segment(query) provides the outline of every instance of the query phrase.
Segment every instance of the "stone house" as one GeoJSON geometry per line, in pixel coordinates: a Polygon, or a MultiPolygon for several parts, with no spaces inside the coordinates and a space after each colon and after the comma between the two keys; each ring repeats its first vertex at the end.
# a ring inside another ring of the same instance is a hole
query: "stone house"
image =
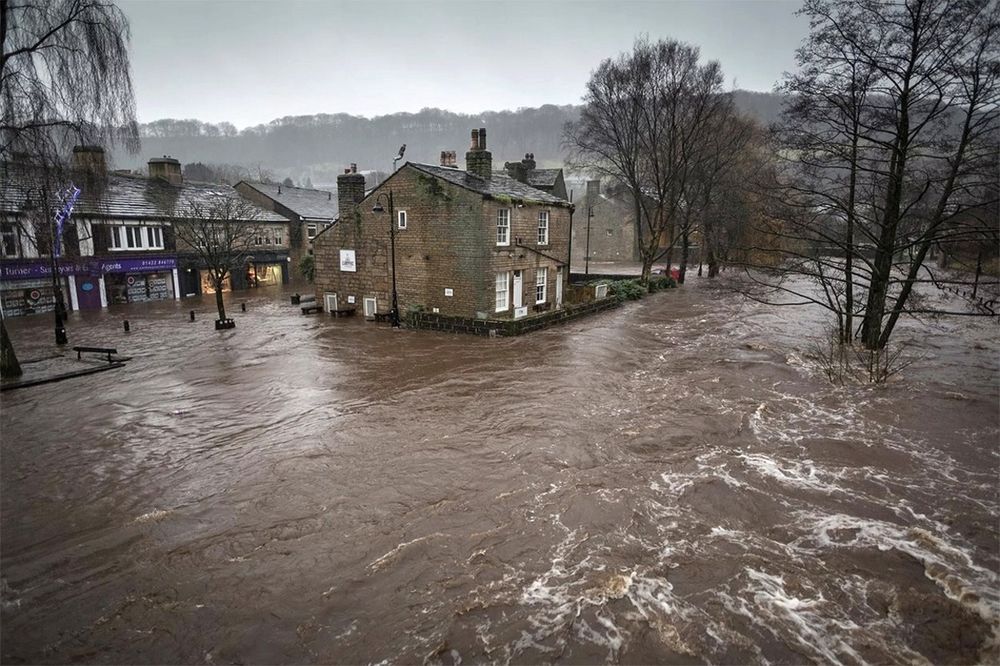
{"type": "Polygon", "coordinates": [[[288,249],[292,267],[293,276],[297,275],[298,265],[302,258],[313,254],[312,241],[318,233],[330,225],[337,219],[338,209],[338,200],[333,192],[308,188],[292,187],[275,183],[264,183],[240,181],[233,187],[244,197],[263,208],[277,213],[289,220],[288,249]]]}
{"type": "MultiPolygon", "coordinates": [[[[149,160],[149,177],[107,171],[102,148],[81,145],[73,150],[73,169],[66,175],[80,192],[62,236],[58,261],[52,259],[52,220],[61,205],[57,190],[64,190],[66,183],[54,183],[52,173],[24,163],[6,162],[0,165],[0,302],[5,317],[53,311],[56,301],[56,284],[64,296],[64,306],[71,310],[97,309],[116,304],[180,298],[208,290],[203,267],[189,249],[178,245],[171,223],[194,203],[204,205],[220,197],[240,198],[230,186],[183,182],[179,161],[166,157],[149,160]]],[[[287,219],[258,207],[253,214],[263,229],[253,263],[246,266],[246,274],[234,275],[231,284],[236,290],[253,283],[287,281],[287,219]]]]}
{"type": "Polygon", "coordinates": [[[629,262],[638,260],[636,249],[636,228],[634,203],[630,194],[619,188],[602,191],[600,180],[589,180],[586,184],[586,195],[584,206],[578,215],[573,231],[572,246],[574,271],[583,271],[587,261],[588,248],[591,262],[629,262]]]}
{"type": "Polygon", "coordinates": [[[485,319],[519,318],[563,306],[563,297],[569,277],[569,246],[573,209],[571,202],[531,186],[522,172],[493,171],[492,155],[486,148],[486,129],[472,130],[472,145],[466,155],[466,170],[457,169],[454,151],[442,152],[442,165],[407,163],[369,193],[364,191],[364,177],[353,167],[338,177],[339,221],[315,239],[317,301],[328,311],[356,306],[367,318],[388,315],[392,307],[392,241],[395,236],[395,272],[400,314],[411,308],[458,317],[485,319]]]}

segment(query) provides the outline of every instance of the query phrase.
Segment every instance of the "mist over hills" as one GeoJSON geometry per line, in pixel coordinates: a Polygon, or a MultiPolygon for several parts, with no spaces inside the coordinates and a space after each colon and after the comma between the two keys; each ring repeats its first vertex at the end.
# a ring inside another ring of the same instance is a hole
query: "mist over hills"
{"type": "MultiPolygon", "coordinates": [[[[533,152],[540,166],[562,165],[564,152],[561,146],[562,127],[566,122],[577,118],[581,107],[573,105],[545,105],[541,107],[474,114],[463,114],[437,109],[367,118],[343,114],[322,114],[284,117],[265,124],[238,130],[230,123],[211,124],[195,120],[163,119],[141,125],[142,147],[140,154],[132,156],[118,152],[114,156],[115,167],[139,169],[153,156],[171,155],[185,164],[196,162],[264,167],[278,178],[291,177],[297,184],[309,179],[316,187],[334,184],[338,173],[349,163],[356,163],[359,169],[389,171],[401,144],[408,144],[404,160],[437,163],[441,150],[456,150],[461,161],[469,142],[470,129],[485,126],[495,165],[519,159],[527,152],[533,152]]],[[[781,96],[771,93],[735,91],[735,101],[742,111],[767,125],[777,119],[781,106],[781,96]]]]}

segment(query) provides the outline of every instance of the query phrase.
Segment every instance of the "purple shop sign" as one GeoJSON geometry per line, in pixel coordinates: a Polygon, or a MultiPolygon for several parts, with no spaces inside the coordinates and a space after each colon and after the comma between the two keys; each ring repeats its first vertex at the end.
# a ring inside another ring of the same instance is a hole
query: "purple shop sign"
{"type": "MultiPolygon", "coordinates": [[[[98,276],[109,273],[144,273],[171,270],[177,267],[176,257],[134,257],[115,259],[86,257],[80,258],[59,260],[58,272],[61,276],[76,275],[98,276]]],[[[51,263],[46,258],[27,262],[16,262],[8,260],[0,262],[0,280],[7,281],[29,279],[46,278],[51,276],[51,263]]]]}

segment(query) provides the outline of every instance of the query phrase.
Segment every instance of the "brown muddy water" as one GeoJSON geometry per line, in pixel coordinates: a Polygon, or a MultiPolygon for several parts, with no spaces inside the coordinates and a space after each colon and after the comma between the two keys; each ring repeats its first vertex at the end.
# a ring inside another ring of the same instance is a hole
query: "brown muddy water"
{"type": "MultiPolygon", "coordinates": [[[[212,331],[209,301],[153,304],[70,318],[70,344],[112,344],[135,359],[122,370],[6,393],[2,396],[2,546],[2,662],[159,663],[601,663],[963,663],[998,660],[1000,415],[997,324],[972,318],[914,323],[900,332],[918,361],[886,389],[831,387],[804,353],[823,325],[819,313],[747,303],[697,282],[585,320],[516,339],[486,339],[384,328],[359,321],[300,316],[280,289],[251,296],[235,331],[212,331]],[[190,306],[200,311],[196,324],[185,321],[190,306]]],[[[47,316],[10,321],[22,358],[51,353],[47,316]]]]}

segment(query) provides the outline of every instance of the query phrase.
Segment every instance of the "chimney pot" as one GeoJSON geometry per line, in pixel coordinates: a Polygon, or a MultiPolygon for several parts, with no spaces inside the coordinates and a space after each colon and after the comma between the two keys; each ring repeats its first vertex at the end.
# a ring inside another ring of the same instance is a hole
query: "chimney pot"
{"type": "Polygon", "coordinates": [[[476,129],[471,129],[471,140],[470,151],[475,151],[479,149],[479,131],[476,129]]]}
{"type": "Polygon", "coordinates": [[[350,168],[350,173],[356,173],[357,171],[357,167],[356,163],[351,163],[350,168]]]}
{"type": "Polygon", "coordinates": [[[479,150],[487,150],[486,137],[486,128],[484,127],[479,130],[479,150]]]}

